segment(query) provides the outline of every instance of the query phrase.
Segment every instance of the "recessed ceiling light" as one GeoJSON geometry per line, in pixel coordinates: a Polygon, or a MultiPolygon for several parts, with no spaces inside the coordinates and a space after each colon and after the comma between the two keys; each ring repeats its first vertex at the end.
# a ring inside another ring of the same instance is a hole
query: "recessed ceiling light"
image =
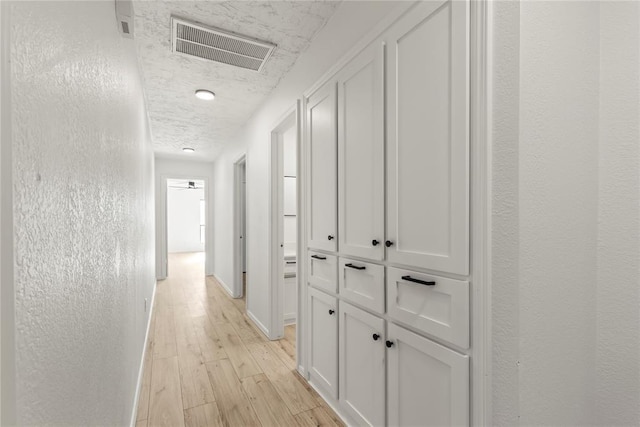
{"type": "Polygon", "coordinates": [[[186,147],[182,148],[183,151],[188,153],[192,153],[195,152],[195,149],[190,147],[186,147]]]}
{"type": "Polygon", "coordinates": [[[199,89],[195,91],[195,96],[203,100],[212,100],[215,98],[215,94],[211,91],[203,89],[199,89]]]}

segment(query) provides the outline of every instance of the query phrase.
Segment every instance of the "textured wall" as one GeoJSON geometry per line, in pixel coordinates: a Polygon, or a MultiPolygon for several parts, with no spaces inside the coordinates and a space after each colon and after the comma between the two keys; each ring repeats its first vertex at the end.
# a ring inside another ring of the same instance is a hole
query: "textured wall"
{"type": "Polygon", "coordinates": [[[153,159],[133,41],[121,38],[117,31],[113,2],[73,2],[17,2],[12,4],[12,89],[14,177],[17,392],[17,416],[21,424],[104,425],[125,425],[130,423],[147,322],[143,299],[151,298],[154,286],[153,159]]]}

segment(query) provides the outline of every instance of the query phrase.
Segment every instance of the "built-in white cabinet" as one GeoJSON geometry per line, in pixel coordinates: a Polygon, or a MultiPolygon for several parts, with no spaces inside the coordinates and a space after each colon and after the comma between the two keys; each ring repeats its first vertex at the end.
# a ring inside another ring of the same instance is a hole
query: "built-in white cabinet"
{"type": "Polygon", "coordinates": [[[310,352],[309,356],[309,367],[310,379],[317,384],[334,399],[338,399],[338,303],[337,299],[318,290],[310,288],[309,293],[310,352]]]}
{"type": "Polygon", "coordinates": [[[359,425],[381,426],[385,424],[385,357],[384,320],[368,313],[349,304],[342,302],[340,306],[339,326],[340,330],[340,360],[340,404],[359,425]]]}
{"type": "Polygon", "coordinates": [[[339,293],[341,297],[349,301],[360,305],[379,314],[383,314],[385,310],[385,295],[384,268],[382,265],[359,261],[347,258],[340,258],[338,267],[339,281],[339,293]]]}
{"type": "Polygon", "coordinates": [[[409,331],[392,323],[388,323],[387,343],[388,389],[388,422],[390,426],[465,426],[469,424],[469,358],[445,347],[409,331]]]}
{"type": "Polygon", "coordinates": [[[468,58],[468,2],[448,0],[420,3],[414,12],[406,15],[391,27],[387,37],[386,87],[387,111],[387,147],[386,154],[387,176],[387,257],[389,262],[466,275],[469,270],[469,114],[468,93],[469,89],[468,58]]]}
{"type": "Polygon", "coordinates": [[[330,82],[314,93],[307,101],[306,129],[307,135],[306,141],[308,153],[308,184],[307,189],[308,211],[307,223],[308,235],[308,246],[312,248],[336,252],[337,246],[337,141],[336,86],[334,82],[330,82]]]}
{"type": "Polygon", "coordinates": [[[312,251],[308,251],[308,283],[316,288],[321,289],[327,292],[336,293],[337,289],[337,257],[333,255],[312,251]]]}
{"type": "Polygon", "coordinates": [[[375,260],[382,260],[384,256],[384,82],[383,78],[384,64],[384,43],[375,43],[352,60],[337,76],[338,92],[338,163],[339,251],[344,254],[363,257],[375,260]]]}

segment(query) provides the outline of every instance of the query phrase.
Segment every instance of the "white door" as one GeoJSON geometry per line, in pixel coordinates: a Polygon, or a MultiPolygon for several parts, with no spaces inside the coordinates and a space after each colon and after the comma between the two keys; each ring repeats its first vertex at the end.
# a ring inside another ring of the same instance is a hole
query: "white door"
{"type": "Polygon", "coordinates": [[[337,247],[337,134],[336,97],[336,86],[334,82],[330,82],[321,88],[308,99],[307,106],[307,121],[308,185],[308,247],[330,251],[336,251],[337,247]]]}
{"type": "Polygon", "coordinates": [[[359,425],[381,426],[385,424],[385,358],[384,321],[349,304],[342,302],[340,306],[340,399],[342,406],[359,425]]]}
{"type": "Polygon", "coordinates": [[[391,323],[388,323],[387,353],[388,367],[388,414],[390,426],[467,426],[469,422],[469,358],[391,323]]]}
{"type": "Polygon", "coordinates": [[[374,44],[352,60],[338,75],[338,169],[339,247],[341,253],[377,260],[382,260],[384,256],[384,85],[383,77],[384,67],[384,44],[374,44]]]}
{"type": "Polygon", "coordinates": [[[338,326],[337,299],[313,288],[309,288],[310,329],[310,380],[322,388],[334,398],[338,399],[338,326]]]}
{"type": "Polygon", "coordinates": [[[392,27],[387,38],[387,170],[387,257],[391,262],[464,275],[468,274],[469,243],[469,142],[468,115],[469,105],[468,36],[468,1],[421,2],[412,13],[406,15],[392,27]]]}

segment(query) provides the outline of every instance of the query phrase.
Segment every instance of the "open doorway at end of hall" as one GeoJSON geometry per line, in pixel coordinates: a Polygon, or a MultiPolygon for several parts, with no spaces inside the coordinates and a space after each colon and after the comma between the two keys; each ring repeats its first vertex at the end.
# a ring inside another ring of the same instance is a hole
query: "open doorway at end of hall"
{"type": "Polygon", "coordinates": [[[167,227],[168,277],[186,277],[196,273],[204,276],[205,255],[206,215],[205,181],[193,178],[185,179],[167,179],[167,227]]]}

